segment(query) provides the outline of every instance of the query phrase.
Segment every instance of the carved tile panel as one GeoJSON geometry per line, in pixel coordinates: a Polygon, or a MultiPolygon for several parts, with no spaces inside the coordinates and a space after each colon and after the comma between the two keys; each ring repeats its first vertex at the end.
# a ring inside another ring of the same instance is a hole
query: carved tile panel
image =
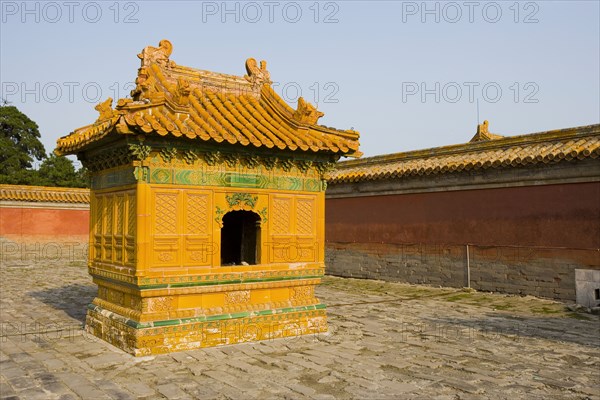
{"type": "Polygon", "coordinates": [[[154,215],[155,219],[154,228],[155,233],[159,235],[170,234],[176,234],[177,232],[178,192],[156,192],[154,196],[154,209],[155,213],[154,215]]]}
{"type": "Polygon", "coordinates": [[[241,291],[236,291],[226,292],[225,295],[225,305],[240,304],[245,304],[250,302],[250,291],[248,290],[245,290],[241,291]]]}
{"type": "Polygon", "coordinates": [[[301,198],[296,200],[296,233],[302,235],[313,235],[315,228],[315,219],[314,200],[301,198]]]}
{"type": "Polygon", "coordinates": [[[92,195],[91,210],[91,232],[93,240],[92,260],[105,262],[120,265],[126,264],[133,265],[135,254],[135,222],[136,218],[135,201],[134,191],[120,192],[92,195]]]}
{"type": "Polygon", "coordinates": [[[290,197],[286,197],[274,196],[272,203],[272,234],[291,234],[291,229],[290,218],[292,198],[290,197]]]}
{"type": "Polygon", "coordinates": [[[186,234],[195,234],[200,235],[208,233],[208,215],[209,207],[208,209],[209,199],[207,194],[187,194],[185,203],[186,209],[186,216],[185,220],[186,226],[186,234]]]}
{"type": "Polygon", "coordinates": [[[211,210],[211,195],[210,191],[157,188],[152,190],[152,200],[153,229],[151,233],[152,248],[151,269],[159,269],[165,267],[188,267],[205,266],[211,263],[211,256],[214,252],[211,240],[211,218],[209,214],[211,210]]]}

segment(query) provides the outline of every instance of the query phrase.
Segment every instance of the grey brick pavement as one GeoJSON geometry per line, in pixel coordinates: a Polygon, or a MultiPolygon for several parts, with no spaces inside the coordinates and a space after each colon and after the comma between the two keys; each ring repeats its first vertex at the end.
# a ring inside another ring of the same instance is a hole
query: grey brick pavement
{"type": "Polygon", "coordinates": [[[328,305],[330,332],[325,334],[185,352],[153,357],[135,358],[82,332],[86,304],[92,300],[95,290],[82,263],[18,262],[3,260],[0,270],[1,293],[0,392],[1,399],[190,399],[397,399],[600,399],[600,322],[597,316],[568,313],[560,303],[529,297],[507,296],[398,284],[327,277],[318,291],[319,298],[328,305]]]}

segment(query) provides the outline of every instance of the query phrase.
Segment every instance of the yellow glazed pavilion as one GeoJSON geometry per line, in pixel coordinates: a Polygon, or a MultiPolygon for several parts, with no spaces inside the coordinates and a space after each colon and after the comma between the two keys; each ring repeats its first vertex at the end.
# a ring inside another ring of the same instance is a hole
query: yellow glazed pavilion
{"type": "Polygon", "coordinates": [[[360,156],[357,131],[339,130],[316,124],[323,114],[300,97],[296,110],[288,106],[273,90],[265,61],[246,60],[246,76],[233,76],[180,66],[169,59],[173,46],[165,39],[156,47],[147,46],[139,55],[141,63],[131,98],[119,99],[114,107],[110,98],[96,107],[100,117],[93,124],[81,128],[58,140],[56,154],[76,154],[91,173],[89,271],[99,291],[87,311],[86,331],[136,356],[323,332],[327,330],[325,306],[316,299],[314,290],[324,273],[324,175],[341,156],[360,156]]]}

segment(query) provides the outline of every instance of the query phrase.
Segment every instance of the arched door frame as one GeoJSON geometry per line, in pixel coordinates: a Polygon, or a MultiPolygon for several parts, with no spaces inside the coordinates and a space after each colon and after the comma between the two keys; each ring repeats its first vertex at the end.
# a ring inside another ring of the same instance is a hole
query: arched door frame
{"type": "Polygon", "coordinates": [[[256,263],[264,263],[266,255],[264,247],[264,239],[266,235],[267,218],[269,201],[269,196],[264,194],[241,192],[230,192],[215,195],[215,205],[213,217],[216,222],[214,233],[214,238],[219,241],[218,251],[213,254],[213,265],[222,265],[221,258],[221,248],[222,243],[220,242],[223,225],[223,217],[228,213],[234,211],[249,211],[259,216],[258,222],[260,226],[259,234],[257,238],[257,252],[256,263]]]}

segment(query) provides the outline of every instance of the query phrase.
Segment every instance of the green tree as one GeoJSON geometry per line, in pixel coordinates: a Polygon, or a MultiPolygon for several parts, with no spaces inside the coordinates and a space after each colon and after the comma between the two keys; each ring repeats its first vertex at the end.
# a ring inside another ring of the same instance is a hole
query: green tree
{"type": "Polygon", "coordinates": [[[31,184],[35,182],[36,178],[36,171],[31,170],[33,159],[41,160],[45,159],[46,155],[44,147],[40,140],[41,136],[39,132],[38,125],[15,107],[3,102],[0,106],[0,183],[17,184],[31,184]]]}
{"type": "Polygon", "coordinates": [[[88,183],[87,171],[83,168],[76,171],[71,160],[63,156],[57,156],[52,154],[47,158],[45,159],[37,172],[38,177],[37,178],[36,184],[46,186],[73,187],[88,187],[87,181],[88,183]]]}

